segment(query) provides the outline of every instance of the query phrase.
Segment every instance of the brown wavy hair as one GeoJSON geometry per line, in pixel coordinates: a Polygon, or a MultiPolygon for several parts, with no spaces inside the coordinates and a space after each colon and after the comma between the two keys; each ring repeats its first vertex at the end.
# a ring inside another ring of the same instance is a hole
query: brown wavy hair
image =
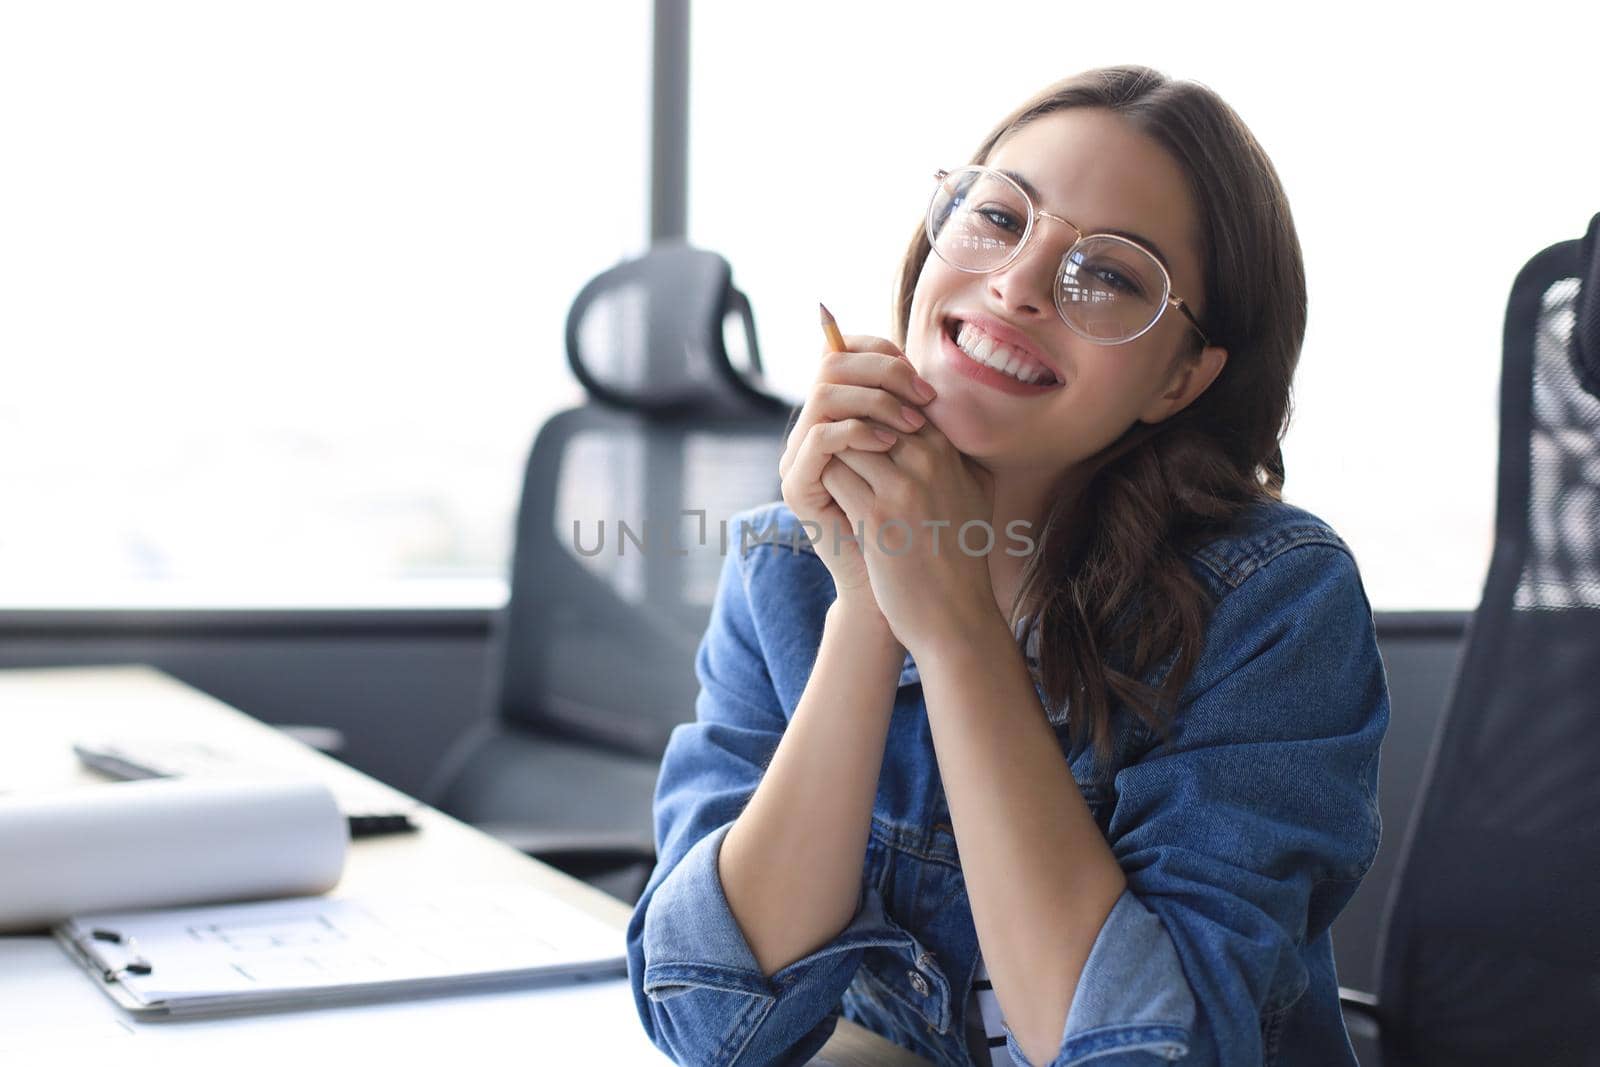
{"type": "MultiPolygon", "coordinates": [[[[1021,620],[1024,607],[1039,632],[1039,676],[1049,706],[1069,715],[1075,746],[1092,742],[1103,779],[1112,774],[1112,699],[1120,700],[1166,742],[1181,694],[1197,663],[1214,603],[1185,560],[1191,550],[1227,528],[1251,504],[1281,500],[1284,475],[1280,442],[1292,409],[1292,380],[1304,338],[1307,298],[1301,249],[1283,188],[1271,161],[1235,111],[1208,87],[1137,65],[1088,70],[1043,89],[998,124],[975,151],[971,163],[984,163],[1004,136],[1045,115],[1068,108],[1097,107],[1117,113],[1164,148],[1184,171],[1199,209],[1204,290],[1202,329],[1230,354],[1216,380],[1186,408],[1157,424],[1134,423],[1121,437],[1085,461],[1086,487],[1075,501],[1061,493],[1047,514],[1037,549],[1026,563],[1011,617],[1021,620]],[[1169,659],[1173,663],[1159,687],[1141,681],[1169,659]]],[[[931,246],[920,224],[898,272],[894,316],[897,345],[905,346],[914,291],[931,246]]],[[[1188,330],[1176,359],[1197,359],[1205,343],[1188,330]]]]}

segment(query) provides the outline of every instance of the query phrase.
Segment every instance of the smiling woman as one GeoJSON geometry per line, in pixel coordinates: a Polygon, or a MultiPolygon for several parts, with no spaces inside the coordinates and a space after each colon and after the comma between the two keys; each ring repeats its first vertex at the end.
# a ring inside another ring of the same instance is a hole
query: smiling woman
{"type": "Polygon", "coordinates": [[[1305,281],[1291,215],[1273,166],[1239,118],[1212,90],[1137,66],[1096,69],[1052,86],[1000,121],[966,166],[939,174],[900,272],[895,339],[859,335],[830,339],[779,464],[784,500],[740,514],[697,665],[696,721],[672,732],[655,794],[657,865],[628,927],[630,973],[641,1019],[656,1044],[685,1064],[803,1063],[843,1015],[940,1064],[1354,1064],[1339,1005],[1330,929],[1372,863],[1378,846],[1377,757],[1390,715],[1386,680],[1364,586],[1348,546],[1323,520],[1282,500],[1281,438],[1305,324],[1305,281]]]}
{"type": "Polygon", "coordinates": [[[1109,754],[1109,702],[1125,698],[1153,729],[1165,724],[1137,679],[1175,651],[1180,657],[1162,696],[1168,707],[1194,668],[1208,605],[1184,560],[1187,549],[1226,526],[1253,500],[1280,499],[1284,475],[1279,442],[1291,412],[1291,383],[1305,331],[1307,297],[1300,248],[1285,195],[1269,159],[1232,109],[1199,84],[1171,82],[1144,68],[1110,68],[1055,85],[1008,116],[980,146],[971,161],[1024,176],[1026,198],[1077,222],[1030,230],[1000,270],[972,271],[946,263],[927,227],[919,228],[901,267],[896,339],[917,369],[945,394],[927,412],[962,452],[1013,473],[1014,498],[1000,507],[1036,519],[1044,544],[1007,577],[1011,617],[1037,611],[1043,635],[1042,683],[1055,704],[1082,688],[1075,728],[1092,733],[1102,755],[1109,754]],[[1123,300],[1139,310],[1127,340],[1089,340],[1061,300],[1074,257],[1082,259],[1083,233],[1144,233],[1142,245],[1172,250],[1171,265],[1152,258],[1144,274],[1164,279],[1160,295],[1123,300]],[[999,401],[990,390],[948,388],[952,371],[983,382],[950,334],[964,328],[1030,351],[1064,383],[1025,407],[999,401]],[[1171,290],[1194,296],[1193,320],[1168,311],[1171,290]],[[1122,671],[1101,661],[1101,655],[1133,652],[1122,671]]]}

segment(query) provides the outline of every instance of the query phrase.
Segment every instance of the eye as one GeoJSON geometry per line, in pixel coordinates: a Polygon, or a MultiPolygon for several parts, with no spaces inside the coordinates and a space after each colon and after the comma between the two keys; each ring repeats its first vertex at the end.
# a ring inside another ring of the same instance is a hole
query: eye
{"type": "Polygon", "coordinates": [[[999,228],[1014,233],[1019,233],[1022,228],[1022,224],[1013,212],[1001,206],[985,206],[974,209],[974,213],[999,228]]]}
{"type": "Polygon", "coordinates": [[[1143,295],[1143,290],[1136,282],[1114,269],[1106,267],[1096,267],[1092,272],[1096,277],[1115,290],[1137,296],[1143,295]]]}

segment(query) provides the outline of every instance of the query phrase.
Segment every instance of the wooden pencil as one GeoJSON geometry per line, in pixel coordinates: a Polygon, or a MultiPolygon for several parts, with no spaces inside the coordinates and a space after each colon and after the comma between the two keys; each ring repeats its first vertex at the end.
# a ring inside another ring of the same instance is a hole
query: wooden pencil
{"type": "Polygon", "coordinates": [[[834,318],[825,306],[819,303],[821,324],[831,351],[847,351],[846,345],[834,318]]]}

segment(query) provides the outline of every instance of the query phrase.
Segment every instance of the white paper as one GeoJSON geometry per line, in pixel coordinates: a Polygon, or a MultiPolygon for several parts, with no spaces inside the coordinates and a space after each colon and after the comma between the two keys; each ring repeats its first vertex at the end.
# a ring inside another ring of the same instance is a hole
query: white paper
{"type": "Polygon", "coordinates": [[[0,1063],[45,1067],[101,1062],[131,1067],[214,1067],[219,1063],[309,1064],[348,1061],[355,1063],[453,1063],[504,1059],[508,1050],[529,1064],[599,1064],[629,1067],[668,1067],[670,1060],[652,1047],[640,1022],[628,981],[620,978],[525,990],[507,990],[296,1011],[143,1021],[119,1010],[51,939],[42,938],[0,938],[0,1063]]]}
{"type": "Polygon", "coordinates": [[[0,931],[38,929],[84,912],[172,906],[322,893],[336,885],[343,871],[349,826],[327,787],[310,779],[263,778],[235,781],[168,779],[117,783],[0,796],[0,931]]]}
{"type": "Polygon", "coordinates": [[[67,939],[89,947],[106,966],[117,971],[133,960],[150,965],[149,974],[122,973],[121,987],[145,1005],[165,1005],[174,1010],[207,1008],[205,1001],[273,1000],[283,993],[407,985],[410,993],[448,988],[455,980],[617,972],[624,966],[624,934],[539,888],[516,884],[442,888],[348,898],[313,897],[222,906],[79,916],[62,929],[67,939]],[[96,929],[116,932],[120,943],[90,943],[89,935],[96,929]]]}

